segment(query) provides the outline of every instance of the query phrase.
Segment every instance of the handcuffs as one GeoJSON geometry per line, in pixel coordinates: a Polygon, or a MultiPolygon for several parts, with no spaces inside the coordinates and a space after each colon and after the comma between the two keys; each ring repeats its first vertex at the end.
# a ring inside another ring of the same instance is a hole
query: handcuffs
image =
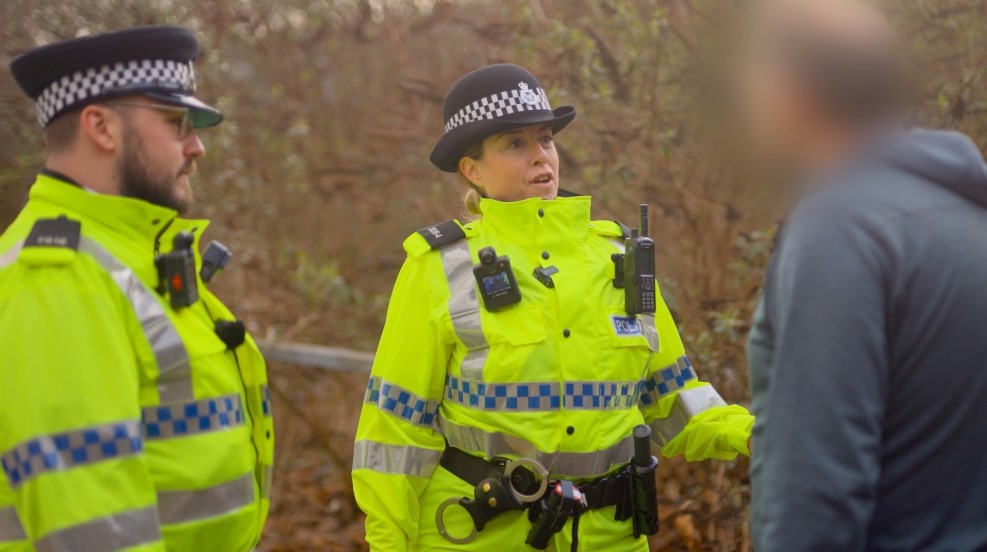
{"type": "Polygon", "coordinates": [[[451,498],[441,503],[436,512],[436,524],[440,535],[453,544],[466,544],[472,542],[490,519],[503,512],[522,509],[541,500],[549,487],[549,470],[538,461],[527,458],[522,458],[511,461],[497,457],[491,463],[503,465],[503,473],[496,477],[489,477],[481,481],[474,489],[474,498],[451,498]],[[469,515],[474,522],[471,531],[466,537],[455,537],[448,532],[443,518],[447,509],[455,505],[462,507],[469,515]]]}
{"type": "MultiPolygon", "coordinates": [[[[550,480],[550,472],[538,461],[528,458],[513,460],[497,457],[490,460],[486,476],[475,485],[473,498],[451,498],[441,503],[436,512],[435,520],[439,533],[449,542],[459,545],[472,542],[492,518],[505,512],[527,510],[532,526],[525,543],[538,550],[546,549],[552,536],[563,528],[569,519],[573,519],[573,544],[577,537],[577,522],[580,514],[588,509],[615,506],[614,521],[631,520],[634,538],[659,533],[659,523],[656,470],[659,462],[651,451],[651,428],[643,423],[633,429],[633,457],[619,472],[580,487],[568,479],[550,480]],[[444,515],[450,506],[461,506],[471,518],[473,526],[469,534],[464,537],[451,536],[445,525],[444,515]]],[[[451,471],[463,480],[476,481],[451,471]]]]}

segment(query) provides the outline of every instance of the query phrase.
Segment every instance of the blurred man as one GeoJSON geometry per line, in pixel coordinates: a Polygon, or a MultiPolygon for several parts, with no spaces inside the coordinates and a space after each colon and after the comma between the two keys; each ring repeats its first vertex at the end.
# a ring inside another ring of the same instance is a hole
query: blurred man
{"type": "Polygon", "coordinates": [[[223,263],[220,249],[206,250],[211,263],[205,270],[196,245],[208,222],[178,218],[193,202],[190,178],[204,150],[195,129],[219,124],[223,116],[193,96],[198,41],[190,31],[177,27],[143,27],[47,45],[15,58],[10,67],[20,87],[34,100],[47,147],[45,165],[31,189],[28,203],[0,240],[0,551],[248,551],[257,545],[267,513],[273,448],[272,425],[264,361],[243,326],[205,286],[212,268],[223,263]]]}
{"type": "Polygon", "coordinates": [[[957,552],[987,550],[987,338],[987,168],[975,144],[959,133],[903,129],[907,78],[895,33],[879,13],[864,5],[845,1],[766,1],[754,15],[747,37],[740,96],[752,153],[758,161],[784,171],[802,195],[799,205],[782,229],[748,344],[754,408],[753,535],[758,552],[910,551],[957,552]]]}

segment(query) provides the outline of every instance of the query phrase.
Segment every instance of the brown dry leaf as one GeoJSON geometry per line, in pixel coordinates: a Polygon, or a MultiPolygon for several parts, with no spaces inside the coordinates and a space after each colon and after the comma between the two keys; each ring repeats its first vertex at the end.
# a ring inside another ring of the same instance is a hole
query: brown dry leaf
{"type": "Polygon", "coordinates": [[[680,537],[690,552],[699,552],[703,550],[702,544],[703,540],[701,535],[695,526],[693,516],[689,514],[677,516],[674,521],[674,525],[680,537]]]}

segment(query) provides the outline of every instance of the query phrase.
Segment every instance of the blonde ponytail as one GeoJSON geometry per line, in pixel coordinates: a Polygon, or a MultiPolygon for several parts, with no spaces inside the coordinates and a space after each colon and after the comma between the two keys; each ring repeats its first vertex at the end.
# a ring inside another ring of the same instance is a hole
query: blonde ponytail
{"type": "Polygon", "coordinates": [[[479,217],[481,214],[480,205],[480,201],[483,197],[479,190],[470,183],[463,195],[463,199],[464,205],[468,214],[473,217],[479,217]]]}
{"type": "MultiPolygon", "coordinates": [[[[463,194],[463,202],[469,219],[475,219],[481,217],[480,201],[485,195],[484,191],[467,178],[461,171],[459,175],[466,188],[463,194]]],[[[475,160],[479,160],[482,156],[483,150],[482,142],[471,147],[463,153],[463,157],[468,157],[475,160]]]]}

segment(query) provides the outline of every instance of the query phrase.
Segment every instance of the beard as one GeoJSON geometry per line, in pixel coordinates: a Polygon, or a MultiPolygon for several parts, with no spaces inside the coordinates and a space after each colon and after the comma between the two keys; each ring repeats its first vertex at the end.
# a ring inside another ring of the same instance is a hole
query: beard
{"type": "Polygon", "coordinates": [[[121,180],[121,195],[146,201],[152,204],[172,209],[182,214],[188,210],[193,202],[190,188],[186,196],[179,191],[178,179],[183,175],[190,177],[195,160],[189,157],[178,172],[172,174],[162,170],[154,171],[149,163],[143,140],[133,127],[127,125],[124,137],[124,146],[118,169],[121,180]]]}

